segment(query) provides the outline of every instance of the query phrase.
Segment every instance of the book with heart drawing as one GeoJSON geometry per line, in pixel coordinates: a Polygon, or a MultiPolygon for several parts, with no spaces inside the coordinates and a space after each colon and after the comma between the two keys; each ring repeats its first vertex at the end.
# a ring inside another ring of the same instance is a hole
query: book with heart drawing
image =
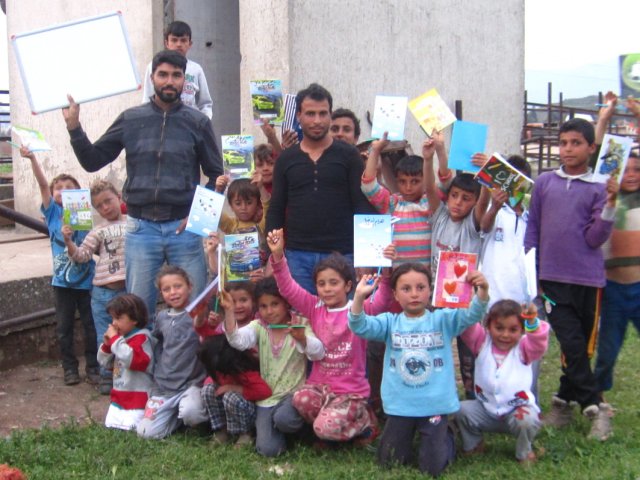
{"type": "Polygon", "coordinates": [[[439,308],[467,308],[471,301],[473,294],[473,286],[466,281],[468,271],[476,271],[477,263],[477,254],[447,251],[440,251],[439,256],[436,278],[434,282],[433,305],[439,308]]]}

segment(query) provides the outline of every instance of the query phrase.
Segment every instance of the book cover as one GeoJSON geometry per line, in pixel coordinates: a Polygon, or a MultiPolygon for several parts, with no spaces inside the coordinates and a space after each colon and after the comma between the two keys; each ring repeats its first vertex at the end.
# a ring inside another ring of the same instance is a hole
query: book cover
{"type": "Polygon", "coordinates": [[[191,318],[195,318],[199,315],[203,313],[208,307],[209,302],[213,295],[218,292],[218,288],[219,278],[215,277],[207,286],[191,303],[189,303],[185,309],[191,318]]]}
{"type": "Polygon", "coordinates": [[[474,154],[484,152],[486,147],[488,125],[462,121],[456,121],[453,126],[448,163],[450,169],[474,173],[478,172],[481,169],[471,163],[471,158],[474,154]]]}
{"type": "Polygon", "coordinates": [[[408,97],[399,96],[392,96],[376,95],[375,102],[372,127],[371,134],[372,138],[382,138],[384,132],[388,132],[387,138],[392,141],[404,140],[404,132],[408,97]]]}
{"type": "Polygon", "coordinates": [[[254,270],[261,268],[261,264],[259,246],[259,236],[257,232],[252,233],[232,234],[228,234],[224,236],[225,265],[226,282],[241,281],[246,281],[250,279],[250,273],[254,270]]]}
{"type": "Polygon", "coordinates": [[[509,205],[513,207],[523,200],[526,194],[529,193],[534,183],[534,181],[520,172],[512,166],[498,153],[494,153],[475,175],[475,180],[490,189],[499,189],[505,191],[509,194],[509,205]]]}
{"type": "Polygon", "coordinates": [[[356,214],[354,217],[354,267],[392,267],[392,261],[383,256],[383,250],[392,243],[392,227],[390,215],[372,215],[356,214]]]}
{"type": "Polygon", "coordinates": [[[206,237],[212,232],[217,231],[225,199],[224,195],[218,193],[198,185],[196,189],[187,221],[186,230],[201,236],[206,237]]]}
{"type": "Polygon", "coordinates": [[[254,124],[259,125],[263,123],[263,119],[269,119],[271,124],[280,125],[282,122],[284,114],[282,89],[280,80],[254,80],[250,82],[250,89],[253,111],[254,124]]]}
{"type": "Polygon", "coordinates": [[[239,178],[249,178],[254,169],[254,143],[253,136],[249,135],[223,135],[221,139],[224,170],[226,174],[230,175],[232,180],[239,178]]]}
{"type": "Polygon", "coordinates": [[[471,284],[466,281],[467,273],[476,269],[477,265],[477,254],[458,252],[444,251],[440,251],[439,255],[437,272],[434,284],[433,301],[433,305],[438,308],[467,308],[471,301],[473,294],[473,288],[471,284]]]}
{"type": "Polygon", "coordinates": [[[302,131],[301,127],[297,118],[297,109],[296,96],[292,94],[284,94],[284,115],[282,125],[282,131],[292,130],[296,132],[298,136],[298,140],[301,141],[302,139],[302,131]]]}
{"type": "Polygon", "coordinates": [[[20,143],[28,148],[32,152],[50,151],[51,147],[45,139],[42,133],[38,131],[24,127],[18,126],[12,126],[11,129],[14,134],[20,139],[20,143]]]}
{"type": "Polygon", "coordinates": [[[73,230],[90,230],[93,228],[90,189],[76,189],[74,190],[63,190],[61,194],[63,207],[63,223],[71,226],[73,230]]]}
{"type": "Polygon", "coordinates": [[[439,132],[457,120],[455,116],[440,96],[435,88],[434,88],[421,95],[409,101],[408,104],[409,109],[419,123],[423,130],[427,135],[431,136],[434,130],[439,132]]]}
{"type": "Polygon", "coordinates": [[[610,176],[616,177],[619,184],[622,178],[622,174],[625,170],[633,143],[633,138],[606,134],[603,139],[594,171],[594,180],[598,182],[606,183],[610,176]]]}

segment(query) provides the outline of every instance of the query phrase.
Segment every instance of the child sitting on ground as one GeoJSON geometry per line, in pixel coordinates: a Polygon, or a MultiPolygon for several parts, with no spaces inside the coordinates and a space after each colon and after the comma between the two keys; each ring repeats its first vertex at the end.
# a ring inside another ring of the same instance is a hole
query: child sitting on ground
{"type": "Polygon", "coordinates": [[[255,320],[243,328],[238,328],[232,308],[225,309],[225,332],[231,346],[240,350],[252,349],[258,347],[261,377],[265,380],[272,390],[272,396],[257,403],[256,422],[256,450],[262,455],[269,457],[277,456],[286,451],[286,434],[298,432],[304,425],[304,420],[292,405],[292,393],[305,382],[306,360],[317,361],[324,357],[324,347],[306,323],[300,324],[305,320],[294,316],[290,310],[290,306],[280,293],[274,277],[268,277],[257,282],[255,289],[255,299],[260,316],[260,320],[255,320]]]}
{"type": "Polygon", "coordinates": [[[478,289],[468,309],[441,309],[431,312],[427,309],[431,297],[429,268],[419,263],[406,263],[396,268],[391,277],[391,288],[395,298],[403,309],[402,313],[383,313],[374,317],[366,314],[363,310],[369,302],[365,301],[379,283],[378,278],[370,285],[371,275],[364,275],[358,284],[349,312],[349,327],[358,336],[365,339],[386,342],[382,388],[383,406],[387,419],[377,452],[378,462],[385,466],[393,463],[408,464],[413,456],[413,439],[417,429],[419,435],[418,460],[419,470],[438,476],[455,457],[455,440],[448,426],[447,415],[458,411],[459,404],[454,377],[454,365],[451,348],[452,339],[466,328],[482,319],[489,299],[486,279],[478,270],[467,273],[467,281],[478,289]]]}
{"type": "Polygon", "coordinates": [[[192,320],[185,308],[188,304],[192,288],[192,284],[186,272],[180,266],[164,265],[157,276],[157,286],[168,309],[158,313],[152,335],[157,342],[154,351],[155,360],[154,383],[145,410],[144,417],[137,427],[137,434],[143,438],[160,439],[172,434],[180,425],[194,426],[209,421],[200,396],[200,389],[206,373],[197,358],[199,338],[192,326],[192,320]]]}
{"type": "MultiPolygon", "coordinates": [[[[371,145],[371,149],[362,178],[361,189],[378,212],[395,216],[400,220],[393,225],[393,242],[397,250],[397,259],[393,266],[406,262],[421,262],[429,265],[431,258],[431,225],[428,221],[430,206],[424,190],[428,175],[433,175],[433,171],[426,173],[426,169],[433,169],[432,159],[436,150],[444,151],[441,134],[436,134],[423,144],[423,157],[429,161],[415,155],[406,156],[399,161],[394,169],[395,179],[400,193],[391,193],[378,183],[376,176],[379,159],[382,151],[389,144],[386,131],[382,139],[374,141],[371,145]]],[[[439,153],[439,172],[448,172],[446,154],[439,153]]]]}
{"type": "MultiPolygon", "coordinates": [[[[269,398],[272,394],[271,387],[260,377],[258,360],[250,351],[240,351],[231,347],[224,335],[217,335],[204,340],[198,352],[198,357],[213,382],[204,385],[201,391],[203,402],[208,414],[213,434],[212,440],[215,445],[222,445],[228,442],[231,436],[236,436],[235,446],[239,447],[252,444],[251,431],[255,427],[256,407],[255,402],[269,398]]],[[[233,301],[225,291],[222,295],[222,307],[233,309],[233,301]]]]}
{"type": "Polygon", "coordinates": [[[113,387],[110,393],[111,402],[105,420],[105,427],[127,430],[134,430],[144,415],[144,409],[148,399],[148,393],[153,383],[153,347],[150,333],[146,328],[148,317],[146,307],[142,299],[132,294],[124,294],[112,299],[106,306],[105,311],[113,318],[103,335],[103,341],[99,348],[97,357],[101,367],[113,371],[113,387]]]}
{"type": "MultiPolygon", "coordinates": [[[[377,434],[377,420],[368,404],[370,387],[365,374],[367,342],[355,335],[348,329],[347,314],[350,303],[348,296],[354,281],[353,267],[345,257],[339,254],[333,254],[316,263],[313,278],[319,295],[313,295],[296,283],[291,276],[284,253],[283,230],[269,232],[267,241],[272,253],[270,260],[281,294],[293,307],[308,319],[315,333],[325,346],[326,353],[325,358],[312,364],[311,372],[305,385],[294,394],[293,404],[308,423],[313,424],[314,432],[321,440],[336,441],[348,441],[360,436],[359,443],[373,442],[377,434]]],[[[371,313],[378,313],[386,310],[391,300],[388,279],[384,278],[373,302],[368,302],[365,308],[371,313]]],[[[392,246],[385,248],[385,256],[393,256],[395,251],[392,246]]]]}
{"type": "MultiPolygon", "coordinates": [[[[91,312],[91,297],[90,293],[95,264],[92,259],[82,264],[75,263],[69,258],[61,229],[63,224],[62,190],[80,189],[78,181],[69,174],[60,174],[48,182],[34,154],[25,146],[21,146],[20,151],[22,156],[29,159],[38,185],[42,200],[40,211],[44,216],[49,232],[53,262],[52,284],[53,288],[57,322],[56,331],[61,353],[65,385],[75,385],[81,381],[78,371],[78,360],[74,351],[74,334],[75,314],[77,309],[83,328],[87,382],[98,384],[100,380],[99,366],[96,357],[98,345],[95,326],[91,312]]],[[[72,235],[72,241],[77,245],[81,244],[88,232],[84,231],[75,231],[72,235]]]]}
{"type": "MultiPolygon", "coordinates": [[[[234,315],[239,328],[243,327],[249,324],[255,318],[254,286],[254,282],[230,282],[224,285],[224,290],[230,294],[232,301],[234,315]]],[[[224,319],[224,315],[215,311],[215,300],[212,299],[214,307],[212,307],[207,316],[197,317],[194,320],[194,327],[196,331],[202,338],[214,335],[224,334],[222,323],[224,319]]]]}
{"type": "Polygon", "coordinates": [[[491,307],[487,316],[485,329],[479,323],[469,327],[461,336],[476,357],[475,368],[475,387],[476,399],[461,402],[460,410],[456,416],[462,439],[464,452],[482,452],[484,447],[482,432],[509,433],[516,437],[516,459],[523,464],[535,462],[536,456],[532,448],[532,443],[540,427],[539,409],[531,389],[533,378],[532,362],[541,359],[547,348],[549,324],[536,318],[537,312],[535,305],[530,304],[524,312],[519,304],[512,300],[500,300],[491,307]]]}
{"type": "MultiPolygon", "coordinates": [[[[126,293],[125,284],[125,233],[126,221],[123,217],[120,207],[120,195],[114,186],[109,181],[99,180],[92,184],[90,191],[91,201],[94,208],[107,223],[92,229],[79,247],[73,241],[74,232],[70,225],[63,225],[62,230],[69,257],[74,261],[80,263],[92,262],[94,253],[99,256],[96,266],[91,295],[91,307],[97,338],[102,339],[111,322],[111,318],[105,307],[116,296],[126,293]]],[[[101,394],[108,395],[112,387],[112,380],[110,372],[101,367],[99,390],[101,394]]]]}

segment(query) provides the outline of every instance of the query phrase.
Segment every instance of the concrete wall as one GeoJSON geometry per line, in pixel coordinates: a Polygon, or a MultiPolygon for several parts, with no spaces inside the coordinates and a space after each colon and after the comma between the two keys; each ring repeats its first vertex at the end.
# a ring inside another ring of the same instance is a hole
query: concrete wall
{"type": "MultiPolygon", "coordinates": [[[[480,2],[457,0],[302,0],[242,0],[240,7],[242,67],[241,79],[243,87],[253,78],[282,78],[285,91],[294,92],[312,82],[319,82],[333,93],[335,107],[341,106],[353,109],[363,122],[367,111],[373,111],[375,94],[416,96],[435,86],[453,111],[454,100],[463,100],[463,119],[489,124],[488,151],[517,152],[519,147],[524,81],[524,0],[487,0],[480,2]]],[[[424,138],[416,121],[408,113],[406,134],[417,152],[424,138]]],[[[257,132],[250,124],[251,105],[246,95],[242,99],[242,129],[257,132]]],[[[371,129],[364,124],[362,139],[368,138],[371,129]]]]}
{"type": "MultiPolygon", "coordinates": [[[[162,2],[155,0],[94,0],[90,2],[62,0],[50,0],[46,2],[34,0],[7,0],[7,31],[9,36],[69,21],[93,16],[118,10],[122,11],[138,70],[141,77],[157,46],[156,38],[162,39],[162,2]]],[[[88,186],[95,178],[106,178],[120,187],[124,180],[124,162],[122,157],[95,174],[89,174],[80,167],[69,144],[69,138],[61,113],[57,111],[43,113],[36,116],[31,115],[28,103],[13,53],[10,46],[9,63],[11,102],[11,120],[13,124],[31,127],[41,131],[52,146],[52,151],[37,155],[48,178],[64,172],[74,175],[82,186],[88,186]]],[[[122,110],[141,103],[141,92],[137,91],[88,103],[81,105],[81,122],[90,139],[97,139],[113,121],[122,110]]],[[[16,210],[39,218],[40,195],[28,161],[20,157],[18,152],[14,150],[13,164],[16,210]]],[[[59,55],[66,55],[63,49],[59,55]]],[[[74,45],[68,45],[70,51],[74,45]]],[[[55,76],[59,72],[50,72],[55,76]]]]}

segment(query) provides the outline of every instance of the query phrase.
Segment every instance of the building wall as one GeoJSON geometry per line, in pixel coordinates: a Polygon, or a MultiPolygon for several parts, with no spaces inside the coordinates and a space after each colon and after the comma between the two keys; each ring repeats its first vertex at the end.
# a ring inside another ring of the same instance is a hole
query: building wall
{"type": "MultiPolygon", "coordinates": [[[[45,2],[34,0],[7,0],[7,31],[10,36],[70,21],[94,16],[118,10],[123,14],[138,71],[141,78],[154,52],[154,38],[162,36],[162,3],[155,0],[94,0],[90,2],[61,0],[49,0],[45,2]]],[[[123,156],[95,174],[89,174],[80,167],[70,146],[65,124],[60,111],[46,112],[35,116],[31,114],[28,102],[12,49],[10,44],[9,65],[11,100],[11,124],[30,127],[42,132],[52,147],[51,151],[36,154],[48,179],[60,173],[69,173],[75,176],[83,187],[87,187],[95,178],[105,178],[120,186],[124,181],[125,176],[123,156]]],[[[141,91],[136,91],[87,103],[81,105],[81,122],[90,139],[96,140],[124,109],[139,104],[141,100],[141,91]]],[[[28,160],[21,158],[18,151],[14,150],[13,157],[15,209],[39,219],[40,194],[28,160]]],[[[64,70],[64,61],[68,56],[66,50],[60,50],[60,70],[64,70]]],[[[68,45],[70,52],[74,45],[68,45]]],[[[50,72],[54,76],[60,72],[50,72]]]]}
{"type": "MultiPolygon", "coordinates": [[[[370,129],[364,120],[368,111],[372,112],[375,94],[405,95],[412,99],[434,86],[452,109],[456,99],[462,101],[464,119],[489,124],[488,151],[518,152],[522,122],[521,116],[524,87],[524,0],[489,0],[481,2],[458,0],[283,0],[242,0],[240,7],[242,68],[241,77],[243,89],[250,79],[271,77],[283,79],[285,91],[294,92],[312,82],[320,83],[332,92],[335,107],[352,108],[364,124],[361,139],[369,138],[370,129]]],[[[418,153],[424,137],[416,121],[408,113],[406,135],[418,153]]],[[[258,131],[250,126],[251,106],[247,96],[242,96],[242,122],[244,130],[258,131]]]]}

